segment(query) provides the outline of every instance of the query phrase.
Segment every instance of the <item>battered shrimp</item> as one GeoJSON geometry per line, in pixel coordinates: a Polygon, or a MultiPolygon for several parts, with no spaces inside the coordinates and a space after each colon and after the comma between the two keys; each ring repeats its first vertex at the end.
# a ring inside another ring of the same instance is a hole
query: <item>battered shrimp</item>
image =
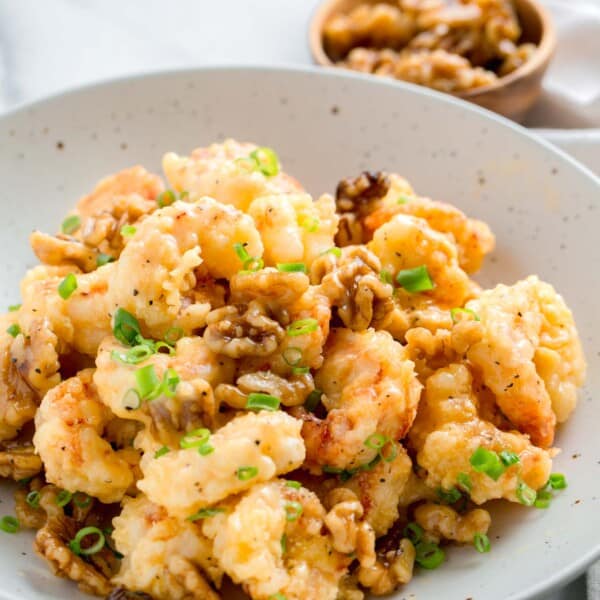
{"type": "Polygon", "coordinates": [[[212,543],[201,534],[200,528],[188,521],[182,521],[168,516],[164,508],[152,503],[142,494],[135,498],[126,498],[120,515],[113,520],[114,530],[112,535],[117,549],[124,557],[119,573],[111,580],[115,585],[125,586],[129,591],[149,594],[157,600],[220,600],[209,581],[217,587],[221,585],[222,571],[212,558],[212,543]]]}
{"type": "Polygon", "coordinates": [[[339,219],[335,211],[335,202],[331,196],[325,195],[315,201],[307,194],[282,194],[259,197],[250,204],[247,212],[252,217],[261,236],[265,248],[264,255],[265,265],[274,266],[278,263],[303,262],[307,267],[323,252],[334,246],[334,239],[339,219]]]}
{"type": "Polygon", "coordinates": [[[100,402],[92,378],[93,370],[89,369],[55,387],[45,396],[35,418],[36,430],[33,441],[36,449],[43,461],[47,480],[71,492],[80,491],[97,498],[105,503],[118,502],[133,484],[132,465],[137,462],[137,453],[132,449],[114,450],[102,436],[109,422],[114,418],[110,411],[100,402]]]}
{"type": "Polygon", "coordinates": [[[386,332],[369,330],[362,332],[355,332],[345,329],[334,329],[330,335],[325,350],[325,360],[315,379],[316,387],[324,392],[323,403],[328,412],[327,417],[322,420],[306,414],[302,432],[307,448],[306,467],[315,472],[320,472],[323,466],[339,469],[352,469],[367,464],[376,457],[378,452],[364,443],[375,434],[391,441],[402,439],[409,430],[415,416],[421,388],[413,370],[414,364],[406,358],[404,348],[386,332]]]}
{"type": "Polygon", "coordinates": [[[206,316],[212,307],[208,303],[190,304],[189,299],[197,283],[195,270],[201,263],[211,276],[217,278],[229,278],[243,266],[234,248],[235,244],[242,244],[249,256],[259,258],[263,252],[262,242],[251,218],[231,206],[227,206],[209,198],[200,198],[193,202],[177,202],[156,212],[142,222],[122,253],[114,269],[110,282],[111,306],[123,308],[136,315],[148,336],[159,339],[174,325],[183,327],[188,332],[205,325],[206,316]]]}
{"type": "Polygon", "coordinates": [[[221,144],[213,144],[208,147],[195,149],[189,157],[183,157],[171,152],[166,154],[163,159],[163,168],[169,182],[174,189],[180,192],[185,191],[209,196],[226,204],[231,204],[245,212],[254,198],[273,194],[301,192],[303,187],[295,180],[280,170],[275,176],[268,176],[253,168],[247,159],[258,146],[248,143],[240,143],[234,140],[229,139],[221,144]]]}
{"type": "Polygon", "coordinates": [[[467,352],[468,359],[482,372],[483,381],[494,393],[499,407],[512,423],[522,432],[528,434],[536,445],[547,447],[553,443],[555,421],[564,422],[575,407],[578,387],[582,385],[585,375],[585,362],[572,315],[562,299],[549,284],[542,282],[534,275],[512,286],[500,285],[483,293],[479,299],[469,302],[466,306],[480,316],[483,334],[481,341],[472,345],[467,352]]]}
{"type": "Polygon", "coordinates": [[[214,555],[220,567],[237,583],[241,583],[253,599],[264,600],[280,594],[289,600],[336,600],[339,582],[351,561],[349,557],[334,550],[331,537],[324,532],[325,511],[316,496],[304,488],[296,489],[289,487],[282,481],[276,481],[255,485],[239,499],[229,501],[221,506],[225,511],[202,521],[202,532],[214,542],[214,555]]]}
{"type": "Polygon", "coordinates": [[[253,484],[270,480],[274,476],[299,468],[306,454],[300,432],[301,422],[280,411],[272,412],[263,411],[257,414],[249,413],[235,418],[211,436],[208,442],[215,450],[205,455],[200,454],[197,448],[174,450],[158,458],[149,453],[144,455],[141,465],[144,477],[138,484],[139,489],[146,493],[149,499],[164,506],[171,515],[184,518],[231,495],[249,489],[253,484]]]}

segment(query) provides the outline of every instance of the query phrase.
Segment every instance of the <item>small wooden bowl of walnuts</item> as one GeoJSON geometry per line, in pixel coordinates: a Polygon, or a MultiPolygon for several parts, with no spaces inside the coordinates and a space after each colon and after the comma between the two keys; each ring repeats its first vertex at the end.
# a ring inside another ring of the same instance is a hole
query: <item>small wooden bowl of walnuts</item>
{"type": "Polygon", "coordinates": [[[554,26],[546,10],[535,0],[325,0],[316,11],[311,22],[309,41],[314,60],[320,65],[341,67],[419,84],[463,98],[520,122],[540,95],[542,78],[555,49],[556,41],[554,26]]]}

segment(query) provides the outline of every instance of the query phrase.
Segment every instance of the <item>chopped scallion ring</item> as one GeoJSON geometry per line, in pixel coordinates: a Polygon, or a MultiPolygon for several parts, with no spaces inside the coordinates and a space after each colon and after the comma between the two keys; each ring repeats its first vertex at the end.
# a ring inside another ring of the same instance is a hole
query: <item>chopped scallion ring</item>
{"type": "Polygon", "coordinates": [[[139,394],[136,389],[131,388],[125,393],[123,397],[122,402],[123,407],[127,410],[138,410],[141,406],[141,399],[139,394]]]}
{"type": "Polygon", "coordinates": [[[88,495],[82,492],[76,492],[72,498],[73,502],[77,507],[81,508],[85,508],[89,507],[92,502],[92,498],[88,495]]]}
{"type": "Polygon", "coordinates": [[[16,304],[14,305],[9,305],[8,307],[8,311],[11,312],[15,312],[19,310],[22,306],[22,304],[16,304]]]}
{"type": "Polygon", "coordinates": [[[260,393],[250,393],[248,396],[245,408],[250,410],[254,410],[258,411],[263,410],[274,411],[278,410],[280,403],[280,399],[271,395],[260,393]]]}
{"type": "Polygon", "coordinates": [[[320,224],[320,220],[316,217],[305,217],[300,223],[301,226],[310,233],[316,232],[319,228],[320,224]]]}
{"type": "Polygon", "coordinates": [[[17,532],[20,526],[19,521],[15,517],[11,516],[3,516],[0,520],[0,530],[4,531],[4,532],[13,534],[17,532]]]}
{"type": "Polygon", "coordinates": [[[489,539],[487,535],[483,533],[474,533],[473,543],[476,550],[481,553],[485,553],[489,552],[491,548],[491,544],[489,539]]]}
{"type": "Polygon", "coordinates": [[[364,445],[371,449],[379,450],[390,440],[386,436],[380,433],[373,433],[365,440],[364,445]]]}
{"type": "Polygon", "coordinates": [[[58,287],[58,292],[61,297],[65,300],[69,298],[77,288],[78,284],[76,276],[72,273],[69,273],[60,283],[58,287]]]}
{"type": "Polygon", "coordinates": [[[411,197],[407,195],[403,194],[400,194],[397,199],[397,204],[401,205],[406,203],[410,201],[411,199],[411,197]]]}
{"type": "Polygon", "coordinates": [[[266,176],[269,177],[276,176],[279,172],[279,162],[276,153],[271,149],[267,147],[259,147],[250,153],[249,158],[255,161],[257,169],[266,176]]]}
{"type": "Polygon", "coordinates": [[[299,365],[302,359],[303,355],[302,349],[298,347],[287,347],[282,354],[282,356],[287,365],[291,367],[295,367],[299,365]]]}
{"type": "Polygon", "coordinates": [[[98,553],[104,546],[106,541],[104,533],[97,527],[90,526],[82,528],[78,531],[74,539],[69,542],[69,548],[77,555],[89,556],[98,553]],[[84,538],[93,535],[99,537],[93,545],[87,548],[82,548],[81,543],[84,538]]]}
{"type": "Polygon", "coordinates": [[[154,457],[156,459],[161,457],[165,455],[170,452],[170,448],[166,446],[163,446],[155,452],[154,457]]]}
{"type": "Polygon", "coordinates": [[[233,246],[235,252],[238,257],[242,263],[244,263],[251,258],[247,251],[245,247],[245,244],[239,243],[235,243],[233,246]]]}
{"type": "Polygon", "coordinates": [[[157,354],[158,353],[162,350],[166,350],[169,355],[173,355],[175,354],[175,350],[173,346],[167,343],[168,342],[159,341],[154,344],[154,350],[157,354]]]}
{"type": "Polygon", "coordinates": [[[445,561],[445,553],[438,545],[430,542],[421,541],[421,542],[417,544],[415,549],[416,551],[415,562],[423,568],[431,570],[440,566],[445,561]]]}
{"type": "Polygon", "coordinates": [[[322,390],[315,389],[308,395],[304,403],[304,408],[310,412],[314,412],[317,407],[321,401],[322,394],[322,390]]]}
{"type": "Polygon", "coordinates": [[[55,500],[56,504],[60,507],[64,507],[65,506],[71,501],[72,497],[72,493],[66,490],[61,490],[57,495],[55,500]]]}
{"type": "Polygon", "coordinates": [[[404,528],[403,535],[411,541],[414,546],[415,546],[422,540],[424,532],[423,528],[415,522],[411,522],[404,528]]]}
{"type": "Polygon", "coordinates": [[[240,271],[241,274],[253,273],[258,271],[264,268],[264,260],[261,258],[252,257],[245,261],[243,265],[243,270],[240,271]]]}
{"type": "Polygon", "coordinates": [[[202,446],[208,442],[210,438],[210,430],[203,428],[198,428],[188,433],[181,438],[180,443],[180,447],[183,449],[198,448],[202,446]]]}
{"type": "Polygon", "coordinates": [[[251,466],[245,466],[239,467],[236,471],[236,477],[241,481],[247,481],[257,476],[259,472],[258,468],[251,466]]]}
{"type": "Polygon", "coordinates": [[[295,375],[300,375],[305,374],[310,372],[310,368],[306,366],[301,366],[297,367],[293,367],[291,372],[295,375]]]}
{"type": "Polygon", "coordinates": [[[166,190],[157,196],[157,203],[160,208],[172,205],[176,201],[176,197],[175,193],[171,190],[166,190]]]}
{"type": "Polygon", "coordinates": [[[414,268],[402,270],[397,274],[396,279],[397,283],[410,293],[415,293],[432,290],[435,286],[430,276],[426,265],[422,265],[414,268]]]}
{"type": "Polygon", "coordinates": [[[504,451],[499,452],[499,456],[503,464],[508,467],[520,463],[520,458],[516,453],[506,450],[502,450],[504,451]]]}
{"type": "Polygon", "coordinates": [[[437,495],[441,501],[445,504],[453,504],[462,498],[460,491],[455,487],[446,490],[440,486],[436,491],[437,495]]]}
{"type": "Polygon", "coordinates": [[[480,317],[473,310],[466,308],[452,308],[450,311],[451,318],[453,323],[458,323],[461,319],[461,315],[467,315],[472,317],[476,321],[480,321],[480,317]]]}
{"type": "Polygon", "coordinates": [[[306,273],[308,272],[307,268],[305,264],[300,262],[292,262],[290,263],[277,263],[276,267],[278,271],[283,272],[290,272],[288,273],[299,272],[306,273]]]}
{"type": "Polygon", "coordinates": [[[307,334],[316,331],[318,328],[318,321],[313,318],[308,318],[295,321],[288,326],[286,330],[287,336],[294,337],[307,334]]]}
{"type": "Polygon", "coordinates": [[[122,308],[118,308],[115,313],[113,319],[113,334],[122,344],[129,346],[133,346],[139,342],[139,338],[141,338],[141,329],[138,320],[129,312],[122,308]]]}
{"type": "Polygon", "coordinates": [[[103,266],[107,264],[115,261],[114,257],[110,255],[102,253],[99,253],[96,258],[96,265],[99,267],[103,266]]]}
{"type": "Polygon", "coordinates": [[[480,446],[472,455],[470,459],[470,464],[476,472],[484,473],[494,480],[497,481],[501,475],[505,472],[506,468],[502,463],[497,453],[486,449],[480,446]]]}
{"type": "Polygon", "coordinates": [[[211,444],[207,443],[198,448],[199,455],[206,456],[212,453],[215,449],[211,444]]]}
{"type": "Polygon", "coordinates": [[[457,484],[464,492],[470,493],[472,489],[472,482],[470,477],[467,473],[461,472],[457,474],[457,484]]]}
{"type": "Polygon", "coordinates": [[[159,396],[162,390],[161,383],[157,375],[153,363],[144,367],[137,369],[134,373],[136,381],[138,394],[141,400],[151,400],[159,396]]]}
{"type": "Polygon", "coordinates": [[[300,517],[303,511],[303,505],[296,501],[285,502],[284,508],[286,516],[286,520],[290,522],[295,521],[300,517]]]}
{"type": "Polygon", "coordinates": [[[173,345],[183,337],[184,333],[183,329],[179,327],[172,327],[164,334],[164,341],[168,344],[173,345]]]}
{"type": "Polygon", "coordinates": [[[21,332],[21,328],[18,324],[14,323],[9,326],[6,330],[7,333],[13,337],[13,338],[18,336],[21,332]]]}
{"type": "Polygon", "coordinates": [[[320,253],[320,257],[327,254],[331,254],[338,258],[342,257],[342,252],[340,248],[335,246],[334,246],[320,253]]]}
{"type": "Polygon", "coordinates": [[[39,491],[35,490],[33,490],[28,493],[26,497],[26,502],[30,507],[35,508],[39,507],[40,498],[41,496],[39,491]]]}
{"type": "Polygon", "coordinates": [[[537,492],[535,501],[534,506],[539,509],[547,509],[550,505],[552,499],[552,495],[550,491],[542,489],[537,492]]]}
{"type": "Polygon", "coordinates": [[[568,484],[564,475],[559,473],[554,473],[550,475],[548,482],[551,488],[555,490],[559,490],[567,488],[568,484]]]}
{"type": "Polygon", "coordinates": [[[321,470],[325,473],[332,474],[341,474],[344,470],[344,469],[331,466],[327,465],[323,465],[321,470]]]}
{"type": "Polygon", "coordinates": [[[518,499],[523,505],[528,506],[533,506],[535,503],[537,495],[535,490],[534,490],[522,481],[518,482],[516,490],[516,495],[518,499]]]}
{"type": "Polygon", "coordinates": [[[121,227],[120,233],[122,237],[131,237],[136,234],[137,229],[135,226],[129,225],[125,225],[121,227]]]}
{"type": "Polygon", "coordinates": [[[291,488],[294,489],[300,489],[302,486],[300,482],[293,480],[287,480],[286,482],[286,486],[291,488]]]}
{"type": "Polygon", "coordinates": [[[288,600],[286,596],[283,593],[279,592],[270,596],[269,596],[268,600],[288,600]]]}
{"type": "Polygon", "coordinates": [[[125,353],[114,350],[111,353],[111,359],[127,364],[139,364],[154,354],[154,350],[149,344],[141,344],[131,348],[125,353]]]}
{"type": "Polygon", "coordinates": [[[388,271],[384,269],[382,269],[379,274],[379,277],[382,282],[391,285],[393,285],[393,279],[392,274],[388,271]]]}
{"type": "Polygon", "coordinates": [[[69,235],[77,231],[81,226],[81,218],[77,215],[73,215],[66,217],[62,223],[61,228],[62,233],[69,235]]]}
{"type": "Polygon", "coordinates": [[[166,397],[171,398],[175,396],[177,387],[180,382],[180,378],[176,371],[170,368],[168,368],[163,377],[163,381],[160,389],[159,396],[162,392],[166,397]]]}
{"type": "Polygon", "coordinates": [[[223,508],[214,507],[216,508],[207,508],[199,510],[198,512],[186,518],[187,521],[195,521],[212,517],[218,514],[225,512],[223,508]]]}

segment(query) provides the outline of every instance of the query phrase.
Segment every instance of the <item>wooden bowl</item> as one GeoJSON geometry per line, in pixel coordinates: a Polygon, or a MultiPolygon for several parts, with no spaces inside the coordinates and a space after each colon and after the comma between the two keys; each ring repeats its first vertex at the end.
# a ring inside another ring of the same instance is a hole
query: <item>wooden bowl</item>
{"type": "MultiPolygon", "coordinates": [[[[556,37],[553,22],[545,8],[536,0],[513,0],[523,32],[520,42],[531,42],[537,45],[538,49],[528,61],[509,74],[499,78],[492,84],[452,94],[496,112],[516,121],[522,121],[526,113],[538,98],[541,92],[541,81],[554,52],[556,44],[556,37]]],[[[323,66],[336,66],[325,51],[323,43],[323,31],[329,20],[339,13],[347,13],[360,4],[395,3],[391,0],[325,0],[316,10],[310,23],[309,42],[311,53],[316,63],[323,66]]]]}

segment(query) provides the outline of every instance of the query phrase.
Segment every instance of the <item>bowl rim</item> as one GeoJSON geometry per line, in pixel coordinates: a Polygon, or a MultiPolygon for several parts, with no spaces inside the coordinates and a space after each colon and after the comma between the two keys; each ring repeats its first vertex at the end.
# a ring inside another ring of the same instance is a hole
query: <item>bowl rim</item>
{"type": "MultiPolygon", "coordinates": [[[[538,71],[544,71],[552,57],[555,51],[557,43],[556,28],[548,9],[538,0],[515,0],[518,2],[527,5],[539,15],[542,30],[540,42],[532,57],[512,72],[501,77],[487,85],[458,92],[446,92],[455,97],[472,99],[487,93],[492,93],[505,88],[532,75],[538,71]]],[[[310,19],[308,29],[308,44],[312,58],[316,64],[322,67],[331,67],[342,70],[352,70],[336,66],[324,50],[322,30],[326,20],[340,0],[321,0],[314,10],[310,19]]]]}
{"type": "MultiPolygon", "coordinates": [[[[421,86],[387,78],[377,78],[367,75],[337,68],[321,68],[313,66],[286,65],[237,65],[189,67],[174,69],[161,69],[110,78],[69,88],[31,101],[19,104],[0,114],[0,125],[11,119],[33,113],[39,108],[50,103],[57,103],[66,98],[75,98],[79,96],[88,96],[98,90],[105,89],[124,83],[138,83],[147,80],[186,76],[192,77],[209,73],[220,73],[234,76],[250,72],[256,75],[287,76],[306,76],[352,82],[375,87],[381,86],[395,88],[401,92],[431,98],[436,102],[453,105],[464,112],[478,114],[482,117],[512,131],[516,135],[523,136],[535,145],[544,149],[555,155],[560,160],[574,168],[581,176],[597,186],[600,192],[600,177],[568,154],[524,127],[506,118],[481,107],[464,101],[456,97],[421,86]]],[[[514,595],[510,595],[511,600],[532,600],[549,591],[556,586],[568,583],[580,574],[591,564],[600,557],[600,539],[594,547],[577,560],[552,573],[549,577],[514,595]]],[[[0,590],[0,598],[7,597],[0,590]]]]}

